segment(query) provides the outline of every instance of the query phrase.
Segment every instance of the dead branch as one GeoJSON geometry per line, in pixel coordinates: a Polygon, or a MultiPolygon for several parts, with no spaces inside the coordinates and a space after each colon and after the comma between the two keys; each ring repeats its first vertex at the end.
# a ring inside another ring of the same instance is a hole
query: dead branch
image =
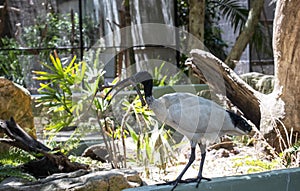
{"type": "Polygon", "coordinates": [[[0,142],[16,147],[30,153],[34,155],[37,159],[29,162],[21,166],[22,169],[31,174],[39,178],[41,177],[45,177],[51,174],[55,173],[70,172],[75,171],[81,169],[86,169],[89,167],[86,165],[71,162],[68,157],[64,155],[60,152],[52,150],[26,133],[15,121],[13,117],[8,121],[2,120],[0,118],[0,131],[4,132],[9,138],[4,138],[0,139],[0,142]]]}
{"type": "Polygon", "coordinates": [[[38,153],[42,150],[47,152],[51,150],[51,149],[41,143],[33,138],[24,131],[15,121],[13,117],[11,117],[10,121],[8,121],[0,120],[0,128],[10,139],[11,140],[5,139],[0,140],[2,142],[21,149],[28,152],[33,153],[38,153]]]}
{"type": "Polygon", "coordinates": [[[244,116],[252,122],[258,129],[260,125],[261,116],[260,107],[260,100],[259,98],[261,94],[255,90],[247,84],[232,70],[224,63],[216,57],[210,53],[202,50],[194,49],[190,52],[192,57],[187,60],[185,64],[191,68],[196,76],[200,79],[207,83],[212,90],[217,93],[226,93],[225,97],[226,96],[231,102],[234,105],[242,111],[244,116]]]}

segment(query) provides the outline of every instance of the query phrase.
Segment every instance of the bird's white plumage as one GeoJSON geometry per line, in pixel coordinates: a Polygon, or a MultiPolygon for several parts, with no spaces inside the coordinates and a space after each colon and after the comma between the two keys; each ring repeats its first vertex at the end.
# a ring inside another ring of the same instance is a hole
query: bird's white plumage
{"type": "Polygon", "coordinates": [[[163,122],[170,126],[185,136],[192,141],[197,142],[201,142],[203,143],[216,141],[221,136],[226,133],[227,134],[245,134],[241,131],[239,133],[239,129],[234,126],[231,121],[229,115],[226,110],[214,102],[210,100],[188,93],[170,93],[172,94],[167,94],[157,99],[153,99],[149,106],[153,111],[158,119],[163,122]]]}

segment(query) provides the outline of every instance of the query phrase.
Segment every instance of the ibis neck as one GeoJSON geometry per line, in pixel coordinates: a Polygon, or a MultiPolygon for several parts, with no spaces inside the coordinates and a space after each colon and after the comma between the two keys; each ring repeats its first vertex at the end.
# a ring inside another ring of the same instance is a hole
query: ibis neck
{"type": "Polygon", "coordinates": [[[152,79],[148,79],[150,80],[147,80],[143,82],[142,81],[144,88],[144,92],[146,101],[148,105],[151,105],[152,101],[153,103],[154,97],[152,95],[153,84],[153,80],[152,79]]]}
{"type": "Polygon", "coordinates": [[[151,79],[149,80],[147,80],[143,82],[144,88],[145,97],[151,97],[152,95],[153,84],[153,80],[151,79]]]}
{"type": "Polygon", "coordinates": [[[231,119],[232,123],[233,124],[235,128],[239,128],[241,131],[246,132],[250,132],[251,130],[251,126],[240,116],[239,116],[236,114],[232,112],[227,110],[228,113],[231,119]]]}

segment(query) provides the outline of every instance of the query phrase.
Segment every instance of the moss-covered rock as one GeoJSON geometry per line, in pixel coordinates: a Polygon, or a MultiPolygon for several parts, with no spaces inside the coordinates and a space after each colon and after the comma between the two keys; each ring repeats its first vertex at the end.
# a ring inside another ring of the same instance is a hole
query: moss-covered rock
{"type": "Polygon", "coordinates": [[[262,93],[267,94],[271,93],[273,91],[274,87],[274,76],[272,75],[267,75],[255,72],[250,72],[252,73],[247,73],[240,76],[244,81],[256,90],[262,93]]]}

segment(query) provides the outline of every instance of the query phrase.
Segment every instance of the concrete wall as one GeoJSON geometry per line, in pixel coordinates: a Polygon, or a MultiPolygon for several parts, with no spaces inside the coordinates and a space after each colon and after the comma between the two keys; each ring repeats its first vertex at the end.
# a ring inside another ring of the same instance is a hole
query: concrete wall
{"type": "MultiPolygon", "coordinates": [[[[218,178],[214,178],[210,181],[205,181],[201,182],[198,188],[195,187],[195,183],[185,184],[181,184],[174,190],[179,191],[192,191],[196,190],[207,191],[300,191],[300,168],[293,168],[291,169],[277,170],[260,173],[238,176],[222,177],[218,178]]],[[[160,191],[171,190],[172,186],[158,186],[155,185],[151,186],[147,186],[136,188],[130,189],[126,189],[126,191],[143,191],[158,190],[160,191]]]]}

